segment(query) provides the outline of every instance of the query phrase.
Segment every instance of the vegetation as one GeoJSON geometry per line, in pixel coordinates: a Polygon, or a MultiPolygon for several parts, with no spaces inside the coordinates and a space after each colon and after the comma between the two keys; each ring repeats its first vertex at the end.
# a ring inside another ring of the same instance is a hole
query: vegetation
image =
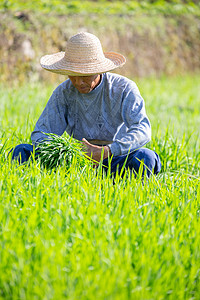
{"type": "Polygon", "coordinates": [[[200,178],[199,109],[199,75],[181,77],[154,79],[135,79],[146,102],[146,110],[151,120],[153,133],[152,142],[147,146],[159,152],[162,163],[162,172],[148,181],[128,175],[122,179],[117,177],[114,184],[112,179],[103,175],[100,168],[96,171],[90,165],[80,168],[75,158],[68,172],[64,166],[58,166],[54,172],[48,172],[35,161],[19,166],[8,157],[8,150],[19,143],[30,142],[30,133],[55,85],[34,84],[29,82],[21,86],[0,87],[0,133],[0,192],[1,196],[0,209],[0,299],[95,299],[189,299],[199,299],[200,293],[200,224],[199,220],[200,178]]]}
{"type": "Polygon", "coordinates": [[[92,14],[90,13],[105,14],[131,14],[137,12],[141,12],[145,10],[145,14],[149,10],[150,13],[180,14],[190,13],[199,15],[200,11],[199,1],[178,1],[180,0],[172,1],[166,1],[162,0],[156,1],[105,1],[81,1],[73,0],[75,1],[52,0],[51,1],[45,0],[40,1],[34,0],[35,1],[13,0],[3,0],[0,5],[0,9],[5,10],[11,10],[15,11],[19,10],[40,11],[44,13],[49,13],[53,11],[55,13],[78,14],[83,13],[92,14]]]}
{"type": "Polygon", "coordinates": [[[0,299],[109,299],[184,299],[200,299],[200,135],[200,108],[199,104],[200,94],[199,55],[200,51],[199,32],[200,1],[163,0],[135,1],[68,1],[56,0],[48,1],[2,0],[0,4],[0,74],[1,78],[0,91],[0,273],[0,299]],[[135,80],[146,103],[146,110],[152,125],[152,141],[146,145],[160,155],[162,166],[161,173],[148,179],[135,178],[128,171],[123,178],[113,178],[102,173],[101,165],[97,170],[80,152],[79,144],[72,139],[51,136],[54,142],[41,145],[42,160],[33,159],[22,165],[18,165],[16,161],[11,162],[10,149],[21,143],[31,143],[30,136],[36,122],[53,90],[65,77],[42,71],[39,65],[39,58],[45,54],[64,50],[67,38],[81,30],[86,30],[97,35],[107,51],[113,50],[124,54],[127,58],[127,65],[118,72],[135,80]],[[79,152],[72,152],[66,164],[66,149],[73,141],[79,152]],[[51,149],[55,160],[51,161],[51,149]]]}
{"type": "Polygon", "coordinates": [[[74,139],[68,135],[59,136],[49,133],[51,134],[47,134],[47,139],[41,143],[38,144],[35,150],[36,152],[36,158],[38,154],[41,165],[45,167],[48,171],[56,168],[60,166],[64,166],[68,171],[72,166],[74,159],[76,162],[76,168],[83,167],[88,163],[88,159],[87,159],[82,146],[80,142],[74,139]]]}
{"type": "Polygon", "coordinates": [[[9,0],[0,2],[0,54],[1,58],[0,71],[0,82],[14,81],[23,82],[27,79],[36,80],[56,81],[58,77],[43,72],[39,65],[40,57],[48,53],[54,53],[65,50],[67,40],[74,34],[81,31],[87,31],[93,33],[99,37],[102,43],[104,51],[115,51],[123,54],[127,59],[126,67],[120,70],[121,74],[129,77],[136,76],[140,77],[156,75],[156,76],[180,74],[199,71],[200,65],[199,55],[200,51],[199,26],[200,7],[199,2],[189,1],[85,1],[22,1],[9,0]]]}

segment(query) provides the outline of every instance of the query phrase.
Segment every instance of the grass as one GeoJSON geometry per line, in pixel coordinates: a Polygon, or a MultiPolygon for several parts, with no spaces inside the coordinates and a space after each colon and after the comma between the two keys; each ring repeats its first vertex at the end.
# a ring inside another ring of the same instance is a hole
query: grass
{"type": "Polygon", "coordinates": [[[199,221],[200,177],[199,130],[200,126],[199,113],[199,75],[182,77],[154,79],[135,79],[146,102],[146,110],[151,120],[153,133],[152,142],[147,146],[159,152],[163,165],[160,175],[142,183],[140,179],[131,178],[129,174],[121,180],[118,176],[115,183],[108,177],[102,177],[101,169],[97,172],[89,165],[82,169],[78,168],[74,159],[69,172],[62,166],[57,167],[56,172],[47,172],[34,161],[28,165],[18,166],[7,158],[8,149],[22,142],[30,142],[30,133],[55,85],[44,86],[42,83],[32,84],[28,82],[23,86],[9,87],[2,86],[0,90],[0,126],[1,130],[0,147],[0,268],[0,298],[5,299],[173,299],[199,299],[200,295],[200,227],[199,221]]]}
{"type": "Polygon", "coordinates": [[[143,12],[153,14],[158,13],[170,15],[181,15],[190,14],[199,15],[199,9],[200,7],[197,1],[181,1],[177,0],[173,1],[166,1],[162,0],[156,1],[103,1],[73,1],[53,0],[49,1],[45,0],[39,1],[35,0],[31,1],[17,0],[3,0],[0,4],[0,9],[3,11],[11,10],[14,11],[24,10],[29,11],[39,11],[45,13],[50,13],[53,11],[57,13],[74,14],[110,14],[108,15],[117,14],[128,14],[141,13],[143,12]]]}

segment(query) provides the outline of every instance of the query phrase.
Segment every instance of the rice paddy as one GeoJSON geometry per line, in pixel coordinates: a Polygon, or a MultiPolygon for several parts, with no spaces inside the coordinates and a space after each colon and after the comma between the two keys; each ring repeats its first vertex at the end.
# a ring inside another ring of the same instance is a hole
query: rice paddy
{"type": "Polygon", "coordinates": [[[200,107],[199,102],[200,96],[199,75],[156,79],[152,78],[135,80],[146,103],[146,110],[152,125],[152,140],[147,146],[159,153],[162,163],[162,169],[159,175],[148,180],[134,177],[128,173],[121,179],[118,175],[115,180],[103,174],[100,167],[97,171],[88,164],[80,167],[74,158],[68,170],[62,163],[51,172],[41,167],[37,161],[33,160],[26,164],[18,166],[17,162],[12,162],[8,153],[11,148],[21,143],[30,143],[30,135],[33,128],[55,86],[29,82],[20,86],[1,86],[0,93],[0,248],[0,298],[5,299],[155,299],[200,299],[200,293],[200,164],[200,107]]]}

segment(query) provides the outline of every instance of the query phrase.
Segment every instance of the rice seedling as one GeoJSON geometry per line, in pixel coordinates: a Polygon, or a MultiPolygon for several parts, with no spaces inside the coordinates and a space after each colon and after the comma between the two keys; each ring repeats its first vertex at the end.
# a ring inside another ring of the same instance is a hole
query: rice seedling
{"type": "Polygon", "coordinates": [[[47,169],[53,169],[59,166],[65,166],[66,170],[69,170],[72,164],[75,159],[79,167],[84,167],[89,161],[84,152],[81,142],[78,141],[69,136],[70,135],[64,134],[63,136],[59,136],[54,134],[47,134],[47,139],[37,145],[36,152],[39,158],[40,163],[47,169]]]}

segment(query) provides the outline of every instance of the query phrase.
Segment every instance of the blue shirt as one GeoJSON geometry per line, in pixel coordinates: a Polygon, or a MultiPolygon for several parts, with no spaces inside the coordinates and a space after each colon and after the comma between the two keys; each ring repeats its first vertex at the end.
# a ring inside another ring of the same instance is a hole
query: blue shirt
{"type": "Polygon", "coordinates": [[[93,140],[99,140],[106,141],[114,156],[122,155],[139,148],[145,145],[151,138],[151,126],[146,114],[144,101],[135,83],[127,78],[114,73],[103,73],[100,84],[93,90],[89,93],[85,94],[80,93],[72,84],[69,79],[60,84],[54,91],[39,119],[36,124],[35,128],[31,135],[32,142],[36,144],[46,138],[45,133],[53,133],[61,136],[65,131],[76,139],[81,140],[85,137],[88,141],[93,140]]]}

